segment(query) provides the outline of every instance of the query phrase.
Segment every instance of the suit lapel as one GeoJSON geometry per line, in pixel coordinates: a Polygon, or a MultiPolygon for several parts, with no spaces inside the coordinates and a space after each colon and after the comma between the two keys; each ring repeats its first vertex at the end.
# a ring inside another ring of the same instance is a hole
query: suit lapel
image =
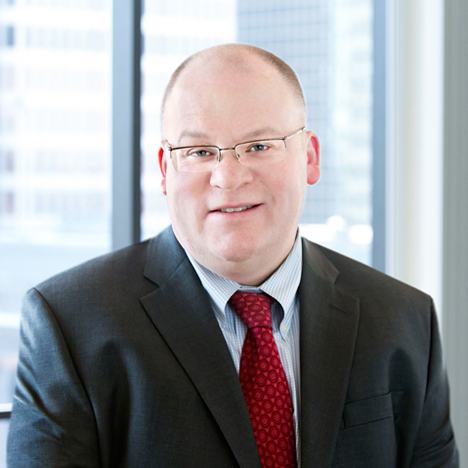
{"type": "Polygon", "coordinates": [[[331,465],[344,405],[353,356],[359,317],[359,303],[357,298],[342,290],[335,284],[339,273],[316,246],[307,242],[303,242],[303,268],[302,279],[299,291],[300,297],[300,323],[301,327],[300,338],[301,360],[301,452],[302,466],[307,468],[329,466],[331,465]]]}
{"type": "Polygon", "coordinates": [[[151,319],[168,344],[194,384],[219,426],[232,450],[240,466],[244,468],[253,468],[261,466],[248,412],[235,368],[227,346],[209,302],[208,296],[185,254],[170,229],[151,241],[148,252],[148,258],[144,275],[159,286],[157,290],[142,298],[141,301],[151,319]]]}

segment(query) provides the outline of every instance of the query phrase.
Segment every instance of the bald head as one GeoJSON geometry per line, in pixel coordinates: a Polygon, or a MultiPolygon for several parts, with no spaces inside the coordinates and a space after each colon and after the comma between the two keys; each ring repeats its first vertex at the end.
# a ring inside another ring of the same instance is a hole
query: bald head
{"type": "Polygon", "coordinates": [[[296,103],[299,111],[303,116],[304,123],[305,121],[306,108],[302,89],[295,73],[290,66],[273,54],[263,49],[251,45],[234,43],[221,45],[200,51],[187,58],[174,72],[168,84],[163,98],[161,123],[163,122],[166,105],[171,93],[182,77],[191,73],[209,74],[226,73],[239,74],[255,76],[260,69],[265,74],[265,68],[269,68],[271,73],[276,75],[285,83],[296,103]]]}

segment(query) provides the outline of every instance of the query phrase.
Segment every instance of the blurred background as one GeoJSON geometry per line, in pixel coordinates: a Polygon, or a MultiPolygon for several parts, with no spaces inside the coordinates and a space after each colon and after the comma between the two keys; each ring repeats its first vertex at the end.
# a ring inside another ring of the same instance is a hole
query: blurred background
{"type": "Polygon", "coordinates": [[[468,7],[460,0],[302,0],[152,0],[125,2],[106,0],[0,0],[0,412],[0,468],[4,468],[8,412],[14,387],[22,296],[29,288],[56,273],[105,252],[154,235],[169,224],[166,201],[161,192],[157,155],[160,139],[160,102],[169,77],[181,61],[200,49],[227,42],[244,42],[264,48],[284,59],[297,73],[306,95],[309,128],[317,133],[321,142],[322,179],[309,190],[299,226],[303,235],[429,292],[437,303],[452,387],[452,401],[458,441],[465,457],[468,449],[468,373],[466,335],[468,330],[466,314],[468,270],[468,251],[463,238],[468,230],[467,148],[468,94],[464,78],[468,72],[468,34],[461,29],[468,18],[468,7]]]}

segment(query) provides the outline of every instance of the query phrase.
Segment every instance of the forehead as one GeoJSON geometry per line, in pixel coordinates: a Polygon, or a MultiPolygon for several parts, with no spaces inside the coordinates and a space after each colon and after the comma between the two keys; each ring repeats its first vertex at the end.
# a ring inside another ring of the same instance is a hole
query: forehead
{"type": "Polygon", "coordinates": [[[187,67],[180,76],[167,100],[164,113],[163,128],[166,138],[174,138],[173,134],[185,131],[187,126],[194,127],[194,131],[204,130],[210,132],[215,129],[228,127],[233,134],[251,130],[252,125],[259,127],[273,127],[272,122],[284,131],[290,120],[294,121],[293,127],[298,125],[299,106],[290,86],[274,67],[258,58],[238,60],[196,60],[187,67]]]}

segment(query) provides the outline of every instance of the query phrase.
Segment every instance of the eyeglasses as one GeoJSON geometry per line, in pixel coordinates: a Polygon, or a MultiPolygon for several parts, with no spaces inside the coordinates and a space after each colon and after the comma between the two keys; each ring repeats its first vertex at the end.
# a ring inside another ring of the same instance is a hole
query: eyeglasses
{"type": "Polygon", "coordinates": [[[211,171],[218,165],[222,158],[221,151],[233,150],[236,158],[241,164],[247,167],[252,167],[273,164],[282,161],[286,154],[286,140],[287,140],[305,131],[307,127],[304,127],[286,137],[266,139],[240,143],[230,148],[220,148],[216,146],[195,146],[173,147],[165,140],[170,153],[170,157],[174,167],[177,171],[184,172],[200,172],[211,171]]]}

